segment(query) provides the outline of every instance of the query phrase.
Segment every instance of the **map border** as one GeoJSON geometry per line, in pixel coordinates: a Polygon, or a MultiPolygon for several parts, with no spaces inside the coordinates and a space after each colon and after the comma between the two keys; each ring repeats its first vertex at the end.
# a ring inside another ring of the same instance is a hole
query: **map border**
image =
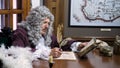
{"type": "MultiPolygon", "coordinates": [[[[95,27],[100,28],[98,27],[105,28],[120,28],[120,25],[111,26],[108,24],[107,26],[97,25],[87,25],[89,24],[83,25],[82,24],[80,25],[81,24],[75,25],[71,25],[72,21],[71,23],[71,0],[67,1],[69,2],[68,5],[68,26],[71,27],[93,27],[97,28],[95,27]]],[[[73,0],[75,1],[77,0],[73,0]]],[[[85,22],[84,21],[84,23],[85,23],[85,22]]],[[[96,23],[95,22],[95,24],[96,24],[96,23]]]]}

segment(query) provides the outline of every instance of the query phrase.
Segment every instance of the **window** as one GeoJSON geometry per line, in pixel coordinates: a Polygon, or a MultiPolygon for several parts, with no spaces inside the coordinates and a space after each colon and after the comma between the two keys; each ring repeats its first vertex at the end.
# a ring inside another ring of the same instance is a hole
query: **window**
{"type": "Polygon", "coordinates": [[[22,21],[23,20],[25,20],[26,15],[27,17],[28,11],[29,11],[31,6],[30,5],[30,0],[0,0],[0,29],[1,29],[6,26],[7,27],[11,27],[14,31],[17,27],[16,28],[16,24],[22,21]]]}

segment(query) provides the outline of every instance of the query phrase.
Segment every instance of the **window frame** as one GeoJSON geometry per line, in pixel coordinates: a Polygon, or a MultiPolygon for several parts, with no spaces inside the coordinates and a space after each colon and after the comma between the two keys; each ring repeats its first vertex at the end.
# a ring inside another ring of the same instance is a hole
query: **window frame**
{"type": "MultiPolygon", "coordinates": [[[[5,14],[5,22],[1,22],[4,23],[5,25],[4,27],[11,27],[13,29],[14,22],[13,22],[13,14],[21,14],[22,15],[21,17],[22,17],[21,22],[22,20],[25,20],[26,17],[31,7],[30,2],[31,2],[31,0],[16,0],[17,3],[16,5],[17,5],[17,8],[15,9],[13,8],[13,2],[14,2],[14,0],[10,0],[8,1],[8,0],[4,0],[5,8],[4,9],[0,9],[0,15],[4,15],[5,14]],[[9,19],[8,18],[6,15],[9,15],[9,19]],[[9,20],[9,25],[7,21],[9,20]],[[8,4],[8,2],[10,3],[8,4]],[[9,5],[9,6],[8,5],[9,5]],[[7,7],[6,7],[7,6],[7,7]],[[8,9],[7,8],[8,8],[8,9]]],[[[16,23],[18,23],[17,21],[16,23]]],[[[18,17],[18,16],[17,17],[18,17]]],[[[17,20],[18,21],[18,20],[17,20]]],[[[1,25],[2,26],[2,25],[1,25]]]]}

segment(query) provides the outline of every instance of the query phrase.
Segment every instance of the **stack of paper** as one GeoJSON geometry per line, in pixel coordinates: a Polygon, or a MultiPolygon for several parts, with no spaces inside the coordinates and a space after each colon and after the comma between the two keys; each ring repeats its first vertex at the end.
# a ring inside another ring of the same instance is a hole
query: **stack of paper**
{"type": "Polygon", "coordinates": [[[58,58],[54,58],[54,60],[76,60],[76,56],[75,56],[74,52],[70,51],[63,51],[61,56],[58,58]]]}

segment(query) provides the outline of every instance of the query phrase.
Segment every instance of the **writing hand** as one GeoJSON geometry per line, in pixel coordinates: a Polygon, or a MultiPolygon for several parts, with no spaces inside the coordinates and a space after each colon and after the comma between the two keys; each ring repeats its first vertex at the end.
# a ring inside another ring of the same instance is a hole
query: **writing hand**
{"type": "Polygon", "coordinates": [[[52,49],[51,50],[50,56],[51,55],[55,58],[57,58],[61,56],[62,52],[63,51],[59,48],[56,47],[52,49]]]}

